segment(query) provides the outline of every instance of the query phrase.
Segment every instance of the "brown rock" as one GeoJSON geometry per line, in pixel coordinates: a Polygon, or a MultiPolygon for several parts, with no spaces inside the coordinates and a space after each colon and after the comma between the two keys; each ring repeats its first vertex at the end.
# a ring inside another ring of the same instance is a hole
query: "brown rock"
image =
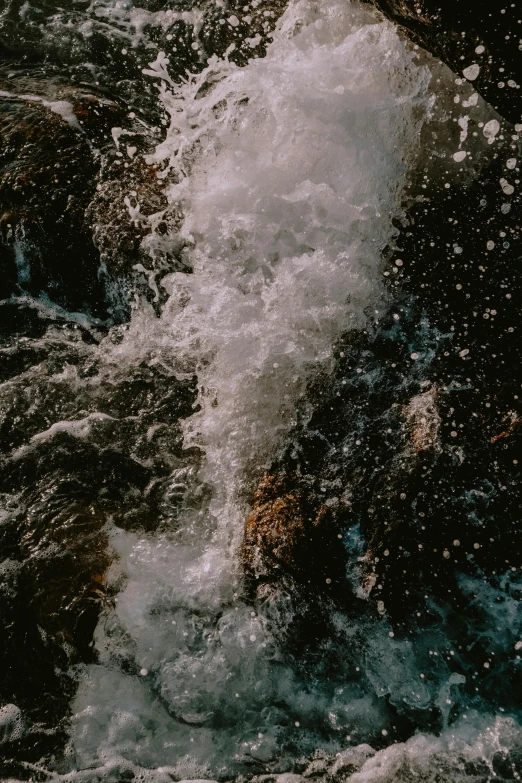
{"type": "Polygon", "coordinates": [[[246,568],[259,575],[274,567],[283,566],[294,571],[303,569],[296,556],[296,550],[306,534],[306,527],[296,495],[284,490],[284,481],[281,476],[266,474],[263,478],[254,495],[253,511],[246,521],[242,555],[246,568]]]}
{"type": "Polygon", "coordinates": [[[139,262],[148,263],[147,254],[141,251],[141,242],[150,230],[150,225],[133,223],[126,200],[132,192],[140,202],[142,214],[148,215],[165,207],[165,199],[154,168],[146,164],[140,152],[149,151],[155,138],[118,103],[57,78],[46,78],[40,74],[10,73],[8,77],[0,71],[0,237],[2,276],[0,296],[25,293],[38,298],[42,294],[66,309],[105,317],[108,311],[119,320],[125,312],[124,280],[137,275],[133,267],[139,262]],[[113,128],[123,128],[125,142],[119,147],[112,133],[113,128]],[[107,286],[107,278],[118,281],[122,294],[114,302],[114,291],[118,286],[107,286]],[[131,157],[126,149],[131,144],[136,152],[131,157]]]}
{"type": "Polygon", "coordinates": [[[326,588],[341,579],[344,569],[344,551],[337,536],[336,519],[339,502],[327,504],[313,492],[307,493],[297,486],[291,487],[291,477],[281,472],[265,474],[253,496],[252,511],[246,522],[242,550],[242,558],[246,574],[256,579],[261,579],[286,574],[303,583],[318,583],[326,588]]]}

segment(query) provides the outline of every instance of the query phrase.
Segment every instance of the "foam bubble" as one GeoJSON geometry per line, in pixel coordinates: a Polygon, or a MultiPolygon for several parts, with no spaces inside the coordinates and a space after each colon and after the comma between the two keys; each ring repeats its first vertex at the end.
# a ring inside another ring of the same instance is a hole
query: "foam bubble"
{"type": "Polygon", "coordinates": [[[472,81],[476,80],[478,78],[480,71],[480,66],[475,63],[463,69],[462,73],[467,80],[472,81]]]}

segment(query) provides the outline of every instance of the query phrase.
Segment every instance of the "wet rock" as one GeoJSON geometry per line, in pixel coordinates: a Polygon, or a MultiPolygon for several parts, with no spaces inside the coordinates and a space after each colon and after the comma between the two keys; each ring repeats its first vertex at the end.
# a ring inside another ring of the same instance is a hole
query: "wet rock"
{"type": "Polygon", "coordinates": [[[497,4],[467,0],[456,2],[449,0],[371,0],[387,17],[404,29],[412,40],[445,62],[455,73],[471,82],[476,90],[504,117],[513,123],[520,123],[522,119],[522,69],[519,38],[522,26],[520,9],[515,3],[497,4]]]}
{"type": "Polygon", "coordinates": [[[251,5],[247,7],[241,0],[227,0],[226,9],[217,3],[210,3],[199,35],[206,52],[222,56],[232,44],[235,48],[230,54],[230,59],[240,65],[244,65],[254,57],[263,57],[272,32],[279,18],[284,11],[288,4],[288,0],[261,0],[255,7],[251,5]],[[225,20],[225,24],[221,24],[220,20],[225,20]]]}
{"type": "Polygon", "coordinates": [[[1,598],[0,620],[7,634],[1,653],[0,703],[15,705],[25,725],[22,738],[8,732],[6,756],[23,760],[8,769],[22,776],[23,761],[34,762],[55,753],[65,741],[69,705],[76,686],[71,665],[93,661],[92,634],[104,605],[113,599],[106,578],[113,559],[106,531],[111,525],[142,531],[173,523],[180,505],[190,491],[191,469],[200,459],[196,449],[183,450],[179,419],[193,412],[195,382],[179,381],[158,366],[126,367],[122,377],[100,364],[96,346],[104,339],[117,343],[123,336],[109,323],[126,320],[129,300],[139,291],[156,306],[161,306],[161,275],[178,268],[173,238],[177,230],[176,215],[162,215],[166,202],[156,169],[145,162],[160,133],[150,122],[161,119],[155,86],[140,71],[161,49],[178,48],[169,66],[174,77],[203,68],[209,53],[226,54],[239,63],[262,52],[283,4],[261,4],[251,12],[255,19],[250,28],[240,7],[206,4],[205,13],[173,10],[167,25],[164,9],[142,8],[150,22],[141,41],[126,56],[127,33],[120,40],[116,24],[107,40],[107,26],[98,13],[79,19],[77,9],[29,6],[24,13],[16,1],[5,8],[0,39],[10,60],[0,67],[0,255],[1,272],[0,337],[2,396],[1,496],[5,510],[0,521],[1,598]],[[168,255],[146,246],[154,227],[156,237],[167,235],[168,255]],[[213,19],[227,12],[226,24],[213,29],[213,19]],[[65,77],[63,61],[72,63],[65,77]],[[14,62],[18,54],[25,59],[24,65],[14,62]]]}
{"type": "Polygon", "coordinates": [[[133,274],[133,267],[141,258],[139,247],[147,228],[132,224],[125,199],[132,192],[139,194],[145,213],[157,210],[162,202],[154,171],[142,161],[125,163],[113,140],[112,128],[124,126],[136,149],[142,149],[146,134],[142,127],[138,130],[121,105],[85,90],[72,87],[59,78],[46,79],[43,74],[28,74],[22,70],[0,74],[0,237],[2,276],[0,297],[21,296],[43,297],[66,309],[105,318],[109,315],[119,320],[125,313],[124,281],[133,274]]]}
{"type": "Polygon", "coordinates": [[[281,473],[265,475],[254,495],[252,511],[246,523],[242,552],[242,557],[246,573],[258,580],[271,577],[278,573],[288,573],[305,582],[321,584],[327,591],[333,582],[338,582],[344,572],[344,554],[337,538],[337,531],[332,522],[339,499],[321,499],[319,487],[308,487],[306,492],[299,488],[292,490],[287,482],[288,477],[281,473]]]}
{"type": "MultiPolygon", "coordinates": [[[[41,101],[19,98],[5,90],[0,99],[1,145],[0,150],[0,233],[2,240],[2,297],[23,291],[38,295],[44,290],[61,304],[68,305],[73,309],[93,309],[97,315],[104,297],[102,286],[97,277],[99,258],[83,219],[93,185],[96,168],[89,149],[73,119],[69,121],[41,101]],[[76,256],[78,264],[71,263],[76,256]]],[[[61,108],[73,117],[72,108],[63,101],[61,108]]]]}
{"type": "Polygon", "coordinates": [[[156,168],[145,160],[160,138],[160,121],[166,124],[154,81],[143,74],[143,66],[154,59],[162,49],[170,55],[169,69],[174,80],[185,77],[187,71],[202,71],[210,55],[225,56],[240,64],[265,53],[269,36],[286,4],[283,0],[266,0],[245,12],[241,3],[184,3],[167,10],[146,2],[121,12],[115,25],[105,23],[110,10],[103,5],[82,9],[45,3],[24,8],[15,0],[3,12],[0,41],[8,60],[0,64],[0,261],[2,268],[0,299],[13,295],[43,296],[67,310],[122,321],[128,316],[128,304],[137,289],[159,308],[166,295],[159,283],[163,275],[174,270],[188,271],[175,242],[181,216],[166,211],[165,181],[158,179],[156,168]],[[135,32],[134,46],[129,46],[127,37],[135,32]],[[71,64],[65,77],[63,62],[71,64]],[[154,233],[155,247],[149,246],[154,233]],[[167,237],[162,250],[161,236],[167,237]]]}
{"type": "Polygon", "coordinates": [[[522,419],[514,411],[510,411],[504,418],[503,423],[504,427],[501,432],[491,437],[491,443],[495,443],[501,439],[508,438],[514,435],[518,435],[518,430],[522,424],[522,419]]]}

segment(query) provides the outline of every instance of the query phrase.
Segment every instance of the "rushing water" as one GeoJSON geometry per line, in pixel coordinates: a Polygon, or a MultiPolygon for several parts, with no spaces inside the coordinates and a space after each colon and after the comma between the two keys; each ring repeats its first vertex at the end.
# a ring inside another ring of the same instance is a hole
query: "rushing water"
{"type": "MultiPolygon", "coordinates": [[[[396,459],[412,460],[442,428],[435,389],[425,379],[438,341],[450,341],[426,315],[413,339],[405,322],[418,305],[400,287],[402,261],[388,265],[405,204],[426,180],[444,191],[445,179],[476,177],[501,129],[494,114],[464,88],[465,112],[442,138],[454,81],[423,58],[367,6],[345,0],[290,2],[261,56],[233,62],[238,46],[225,46],[205,63],[203,11],[148,10],[121,3],[97,3],[69,19],[63,11],[50,17],[41,46],[72,46],[74,67],[81,70],[97,24],[109,26],[119,49],[142,64],[121,90],[134,107],[151,105],[161,119],[148,151],[137,153],[153,171],[164,200],[160,213],[144,209],[138,189],[123,192],[129,225],[143,231],[142,258],[133,271],[144,276],[120,324],[66,311],[48,296],[28,293],[31,273],[23,245],[17,246],[18,294],[5,302],[6,322],[23,314],[15,350],[7,327],[3,354],[20,356],[0,389],[1,403],[11,424],[4,449],[9,478],[3,484],[7,535],[21,535],[2,567],[11,596],[28,590],[24,560],[47,573],[37,594],[37,617],[61,616],[53,602],[56,579],[75,581],[77,564],[90,563],[92,599],[98,587],[105,595],[101,612],[81,609],[89,655],[66,654],[77,629],[67,615],[39,635],[55,634],[66,651],[37,700],[44,703],[57,675],[66,678],[62,752],[22,767],[35,779],[167,781],[294,773],[337,780],[366,781],[519,779],[522,741],[515,702],[494,695],[503,676],[519,678],[522,621],[518,604],[520,584],[516,567],[488,582],[480,570],[457,572],[456,583],[471,607],[460,637],[453,610],[435,596],[423,596],[436,620],[421,628],[413,615],[397,625],[385,601],[368,602],[374,582],[363,574],[368,538],[357,519],[334,529],[343,551],[344,580],[336,594],[331,593],[328,559],[310,597],[302,598],[298,582],[270,579],[261,561],[256,564],[264,589],[255,590],[245,577],[241,542],[257,488],[276,463],[288,469],[303,443],[320,431],[314,413],[338,382],[355,389],[332,439],[321,478],[327,507],[349,496],[342,459],[363,460],[360,434],[373,414],[355,404],[386,386],[391,404],[374,412],[382,440],[397,404],[391,401],[398,387],[410,399],[403,413],[414,443],[396,459]],[[170,31],[179,20],[192,25],[199,65],[181,81],[175,71],[178,39],[170,31]],[[398,382],[379,368],[379,339],[403,346],[413,361],[398,382]],[[503,664],[484,688],[475,666],[495,669],[495,652],[503,664]],[[461,169],[463,147],[474,162],[461,169]],[[338,364],[353,351],[354,365],[338,364]]],[[[31,733],[40,736],[21,706],[8,699],[0,714],[4,747],[31,733]]],[[[125,130],[113,128],[114,144],[132,161],[137,152],[125,130]]],[[[246,17],[216,15],[216,29],[249,26],[246,17]]],[[[245,44],[252,52],[267,43],[253,23],[245,44]]],[[[101,82],[111,71],[104,62],[88,66],[101,82]]],[[[30,21],[35,10],[27,3],[20,18],[30,21]]],[[[13,597],[12,617],[22,610],[13,597]]]]}
{"type": "MultiPolygon", "coordinates": [[[[347,728],[330,727],[329,713],[340,706],[325,672],[309,691],[273,647],[269,616],[242,600],[238,577],[238,554],[247,508],[241,496],[275,455],[291,425],[308,377],[331,361],[333,344],[345,330],[362,326],[369,314],[381,305],[380,253],[392,231],[390,219],[417,129],[415,107],[424,97],[426,73],[414,65],[393,30],[360,10],[339,3],[324,13],[300,5],[288,11],[280,34],[265,57],[240,70],[218,62],[177,93],[161,92],[172,122],[153,158],[173,168],[180,182],[169,186],[169,204],[179,204],[185,216],[181,235],[192,245],[187,252],[193,275],[177,273],[162,281],[171,296],[158,320],[140,310],[133,315],[128,335],[118,349],[123,363],[127,352],[154,351],[198,375],[200,412],[184,420],[184,443],[201,447],[205,454],[197,480],[205,483],[211,496],[208,506],[181,512],[175,531],[151,540],[115,533],[113,542],[128,580],[114,611],[96,631],[102,658],[83,678],[75,703],[74,746],[82,765],[119,753],[141,764],[175,764],[178,759],[225,771],[251,758],[264,761],[313,751],[324,731],[336,748],[335,734],[347,728]],[[110,667],[113,656],[122,653],[112,638],[116,627],[143,675],[131,679],[110,667]]],[[[352,706],[348,724],[384,720],[364,690],[352,706]]]]}

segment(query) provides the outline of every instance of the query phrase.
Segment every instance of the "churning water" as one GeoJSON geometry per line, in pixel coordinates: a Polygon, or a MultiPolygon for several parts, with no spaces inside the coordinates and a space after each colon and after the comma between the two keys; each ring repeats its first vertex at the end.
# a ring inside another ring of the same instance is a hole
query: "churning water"
{"type": "MultiPolygon", "coordinates": [[[[171,118],[166,137],[151,158],[178,181],[168,186],[169,208],[182,210],[186,256],[193,274],[175,273],[162,281],[170,296],[159,319],[138,306],[117,355],[122,365],[144,351],[171,365],[173,372],[197,373],[200,411],[184,421],[185,445],[198,445],[205,454],[196,481],[206,484],[211,499],[200,508],[182,509],[171,532],[148,538],[114,531],[112,540],[127,581],[112,612],[102,618],[95,637],[102,659],[84,674],[74,705],[73,744],[81,767],[122,755],[141,765],[179,764],[225,771],[252,758],[264,763],[292,753],[313,753],[324,731],[333,749],[357,726],[380,731],[383,717],[373,694],[349,688],[333,693],[327,672],[312,687],[298,680],[273,645],[269,617],[241,599],[237,555],[248,510],[241,497],[283,444],[310,375],[329,365],[336,340],[347,330],[364,326],[383,305],[381,253],[389,238],[407,163],[412,157],[426,99],[427,71],[416,65],[391,26],[375,19],[365,8],[341,2],[319,9],[309,4],[292,4],[266,57],[240,69],[218,60],[181,88],[170,88],[162,56],[149,69],[163,83],[159,94],[171,118]],[[136,660],[138,675],[124,674],[112,663],[122,648],[136,660]],[[337,727],[334,713],[348,711],[337,727]]],[[[352,629],[345,627],[347,646],[352,629]]]]}
{"type": "MultiPolygon", "coordinates": [[[[123,529],[108,518],[104,528],[112,558],[107,580],[113,598],[102,611],[94,634],[96,662],[78,665],[66,756],[53,776],[69,780],[142,780],[158,783],[183,778],[228,778],[294,771],[306,760],[355,748],[361,759],[343,774],[352,781],[465,780],[493,773],[493,760],[522,742],[516,719],[479,702],[463,707],[456,722],[450,717],[467,677],[452,670],[453,649],[440,629],[424,639],[396,639],[387,614],[354,616],[324,602],[334,636],[300,658],[282,643],[281,628],[290,628],[299,606],[284,586],[273,588],[265,600],[253,599],[243,583],[240,550],[252,492],[289,440],[298,420],[304,427],[314,402],[306,397],[313,381],[333,374],[335,349],[341,337],[374,329],[391,301],[383,272],[383,254],[397,233],[392,219],[400,213],[407,175],[422,155],[418,137],[431,112],[430,71],[390,25],[360,3],[337,0],[319,3],[301,0],[289,4],[264,56],[239,67],[225,58],[212,57],[202,72],[179,84],[169,76],[169,53],[160,53],[144,70],[168,119],[161,142],[146,157],[168,199],[161,213],[143,215],[136,191],[126,194],[130,222],[151,227],[144,244],[150,259],[149,283],[159,308],[136,296],[129,323],[83,351],[80,361],[96,363],[97,376],[81,377],[72,365],[61,371],[59,382],[90,402],[68,419],[49,421],[17,454],[63,435],[86,441],[111,436],[116,418],[96,406],[103,387],[117,388],[136,367],[148,366],[168,380],[198,383],[194,411],[182,421],[182,448],[174,459],[160,434],[169,424],[148,418],[139,437],[151,444],[143,464],[168,464],[162,525],[151,532],[123,529]],[[439,717],[439,735],[414,732],[431,712],[439,717]],[[165,221],[177,231],[157,229],[165,221]]],[[[518,623],[520,619],[515,599],[496,613],[491,623],[518,623]]],[[[363,548],[354,528],[349,543],[349,577],[363,548]]],[[[23,720],[13,711],[4,713],[6,727],[23,720]]],[[[104,6],[107,19],[121,11],[104,6]]],[[[515,762],[505,761],[515,778],[515,762]]]]}

